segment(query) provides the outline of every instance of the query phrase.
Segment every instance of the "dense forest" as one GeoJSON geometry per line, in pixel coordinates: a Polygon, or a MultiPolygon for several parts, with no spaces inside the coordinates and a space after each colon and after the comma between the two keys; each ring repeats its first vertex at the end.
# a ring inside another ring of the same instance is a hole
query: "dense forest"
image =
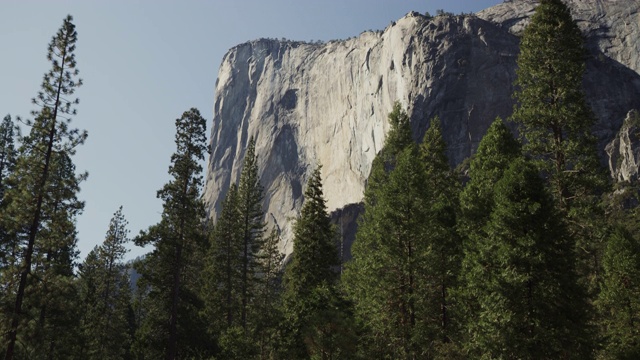
{"type": "Polygon", "coordinates": [[[320,164],[312,173],[305,189],[303,209],[294,224],[294,252],[287,260],[279,250],[280,234],[266,223],[254,138],[249,139],[239,181],[231,186],[217,219],[208,219],[202,196],[203,179],[201,163],[207,153],[206,122],[197,109],[189,109],[176,120],[175,151],[170,160],[170,181],[156,192],[163,204],[161,221],[132,238],[122,207],[114,213],[103,240],[80,263],[75,222],[85,204],[76,197],[86,174],[76,172],[72,157],[88,136],[72,124],[78,102],[73,93],[82,85],[74,56],[77,36],[72,17],[67,17],[46,50],[52,68],[44,75],[31,120],[18,119],[29,131],[23,137],[10,115],[0,123],[0,330],[4,359],[568,359],[640,359],[640,245],[637,208],[639,191],[634,184],[612,183],[600,163],[592,130],[595,119],[581,89],[586,60],[582,35],[562,0],[542,0],[521,38],[513,116],[494,120],[473,156],[454,170],[450,167],[438,117],[433,119],[421,142],[415,143],[408,114],[398,103],[389,111],[390,128],[383,148],[374,161],[364,196],[364,209],[352,249],[353,259],[341,264],[338,252],[339,232],[331,222],[323,192],[320,164]],[[125,263],[126,244],[150,245],[153,251],[131,264],[125,263]],[[130,275],[134,269],[140,276],[133,284],[130,275]],[[517,138],[507,124],[518,128],[517,138]]]}

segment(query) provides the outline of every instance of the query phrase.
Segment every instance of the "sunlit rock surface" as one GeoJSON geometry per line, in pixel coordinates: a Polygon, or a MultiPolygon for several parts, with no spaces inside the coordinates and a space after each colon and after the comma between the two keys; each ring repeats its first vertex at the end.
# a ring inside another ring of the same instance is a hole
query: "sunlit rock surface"
{"type": "MultiPolygon", "coordinates": [[[[242,44],[230,49],[222,61],[216,85],[210,159],[204,196],[212,217],[216,217],[230,184],[238,181],[247,142],[251,136],[255,137],[261,178],[265,191],[265,210],[268,222],[279,227],[283,237],[282,250],[291,253],[292,219],[297,216],[302,204],[305,184],[314,167],[321,164],[327,206],[331,212],[362,200],[365,185],[373,159],[382,146],[389,127],[386,118],[395,101],[399,101],[410,114],[416,140],[421,140],[431,117],[440,116],[451,165],[455,165],[471,155],[491,122],[498,116],[508,119],[513,109],[512,92],[520,32],[537,2],[522,0],[506,2],[472,16],[440,16],[429,18],[413,12],[378,32],[365,32],[356,38],[319,44],[263,39],[242,44]]],[[[616,136],[628,111],[640,107],[638,1],[576,1],[570,1],[574,13],[585,33],[589,55],[584,87],[599,124],[594,129],[600,141],[600,149],[605,160],[604,146],[616,136]]]]}

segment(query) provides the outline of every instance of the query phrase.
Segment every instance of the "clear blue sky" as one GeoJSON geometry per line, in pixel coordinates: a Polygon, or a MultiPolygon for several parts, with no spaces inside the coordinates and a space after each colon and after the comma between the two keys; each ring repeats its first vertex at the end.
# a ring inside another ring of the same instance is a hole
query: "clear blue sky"
{"type": "MultiPolygon", "coordinates": [[[[50,68],[45,56],[47,45],[67,14],[73,14],[78,33],[76,56],[81,77],[86,84],[77,91],[80,102],[73,126],[88,130],[89,137],[85,145],[79,148],[74,159],[78,171],[89,171],[89,178],[81,186],[80,199],[87,203],[84,212],[78,219],[80,261],[97,244],[102,242],[112,214],[122,205],[132,236],[160,220],[161,203],[155,196],[158,189],[169,180],[167,171],[173,150],[174,122],[186,109],[196,106],[211,125],[215,81],[219,65],[227,49],[243,42],[262,37],[313,40],[341,39],[357,35],[366,30],[384,29],[389,23],[412,11],[435,13],[438,8],[453,13],[478,11],[501,2],[497,0],[267,0],[235,1],[91,0],[0,0],[0,48],[2,52],[0,63],[0,117],[8,114],[26,117],[33,108],[30,99],[38,93],[42,75],[50,68]]],[[[148,251],[132,246],[128,259],[148,251]]]]}

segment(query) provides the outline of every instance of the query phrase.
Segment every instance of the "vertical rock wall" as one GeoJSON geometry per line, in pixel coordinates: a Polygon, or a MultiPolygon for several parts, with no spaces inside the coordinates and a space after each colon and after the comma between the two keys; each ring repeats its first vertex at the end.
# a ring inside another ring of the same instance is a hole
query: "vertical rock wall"
{"type": "MultiPolygon", "coordinates": [[[[410,114],[416,140],[421,139],[430,118],[437,115],[441,118],[451,164],[456,165],[472,154],[490,123],[498,116],[506,118],[511,114],[513,106],[512,94],[518,45],[517,28],[532,12],[536,2],[521,0],[507,2],[473,16],[440,16],[428,18],[413,12],[379,32],[366,32],[352,39],[318,44],[262,39],[235,46],[224,56],[216,85],[210,159],[204,196],[212,217],[216,217],[230,184],[238,181],[248,137],[255,136],[261,179],[265,189],[265,209],[268,221],[281,229],[284,241],[282,248],[288,254],[291,250],[291,225],[302,204],[305,184],[314,167],[321,164],[326,200],[330,211],[361,201],[373,158],[383,145],[388,126],[386,118],[395,101],[399,101],[410,114]]],[[[638,17],[638,1],[620,0],[615,8],[620,17],[627,2],[628,17],[612,19],[608,17],[612,1],[571,1],[574,11],[586,20],[580,20],[588,40],[590,53],[584,85],[590,102],[599,121],[595,129],[602,149],[617,133],[627,112],[640,106],[639,47],[629,50],[639,39],[638,22],[628,25],[638,17]]]]}

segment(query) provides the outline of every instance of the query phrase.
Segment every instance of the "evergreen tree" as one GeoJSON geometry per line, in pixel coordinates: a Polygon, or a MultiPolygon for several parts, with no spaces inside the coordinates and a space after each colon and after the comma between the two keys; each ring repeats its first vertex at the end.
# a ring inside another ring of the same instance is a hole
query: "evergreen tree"
{"type": "Polygon", "coordinates": [[[598,304],[602,319],[601,329],[603,333],[604,343],[603,359],[636,359],[640,357],[640,244],[625,228],[617,227],[608,239],[608,244],[604,253],[603,262],[604,271],[601,291],[599,295],[598,304]]]}
{"type": "Polygon", "coordinates": [[[238,186],[232,185],[225,199],[222,211],[212,233],[208,264],[205,270],[207,280],[203,287],[207,318],[211,319],[209,329],[212,336],[220,339],[221,351],[229,358],[244,358],[253,357],[260,349],[266,351],[262,342],[273,323],[267,324],[265,320],[274,315],[273,272],[275,267],[277,244],[272,243],[270,248],[265,248],[264,229],[264,213],[262,209],[263,191],[258,174],[258,160],[255,151],[255,140],[250,138],[238,186]],[[255,339],[262,339],[259,345],[255,339]],[[224,318],[224,322],[216,321],[224,318]]]}
{"type": "Polygon", "coordinates": [[[129,241],[126,221],[120,207],[111,220],[104,242],[91,251],[80,268],[80,276],[81,300],[84,306],[81,324],[85,342],[83,350],[83,359],[125,359],[129,354],[131,342],[129,317],[131,306],[131,293],[129,279],[123,259],[127,251],[125,245],[129,241]]]}
{"type": "MultiPolygon", "coordinates": [[[[243,253],[242,243],[241,222],[242,217],[239,211],[238,201],[238,188],[234,183],[230,188],[223,202],[221,213],[210,235],[210,245],[207,255],[206,265],[203,271],[202,297],[205,305],[204,313],[208,323],[208,332],[211,338],[219,340],[224,351],[229,350],[228,346],[234,346],[232,340],[238,339],[239,334],[244,339],[244,331],[240,326],[236,334],[232,334],[223,341],[222,335],[235,326],[241,317],[240,282],[242,275],[242,266],[241,257],[243,253]]],[[[227,352],[226,357],[234,358],[227,352]]]]}
{"type": "Polygon", "coordinates": [[[282,263],[284,259],[284,254],[280,253],[279,246],[281,239],[275,227],[266,238],[260,253],[259,260],[261,272],[256,294],[256,336],[261,360],[271,359],[274,355],[277,336],[277,327],[281,320],[281,304],[280,300],[282,293],[281,283],[282,279],[282,263]]]}
{"type": "MultiPolygon", "coordinates": [[[[332,304],[339,295],[335,289],[338,275],[336,269],[340,264],[338,257],[336,243],[336,233],[331,225],[323,193],[319,165],[312,174],[305,191],[305,201],[301,213],[294,226],[294,245],[292,262],[285,269],[283,301],[286,331],[283,347],[284,358],[312,358],[349,357],[341,353],[341,348],[335,343],[319,345],[320,339],[317,332],[318,328],[331,329],[330,334],[323,334],[322,338],[329,336],[337,336],[346,329],[337,326],[338,319],[326,315],[332,304]],[[318,296],[321,291],[324,296],[318,296]]],[[[342,309],[334,309],[344,315],[342,309]]]]}
{"type": "MultiPolygon", "coordinates": [[[[14,144],[14,124],[9,115],[6,115],[0,125],[0,213],[5,213],[6,203],[3,199],[7,186],[7,178],[14,171],[16,160],[16,152],[14,144]]],[[[6,283],[2,278],[4,272],[10,261],[10,257],[15,256],[12,246],[16,242],[9,238],[9,233],[0,221],[0,285],[6,283]]],[[[4,299],[5,291],[0,291],[0,310],[6,307],[4,299]]]]}
{"type": "Polygon", "coordinates": [[[515,159],[494,187],[494,207],[484,231],[486,236],[477,238],[477,252],[468,253],[466,260],[469,264],[465,285],[468,296],[477,299],[476,315],[467,323],[469,334],[466,345],[470,358],[513,358],[528,359],[551,358],[569,358],[582,359],[590,357],[584,298],[578,285],[571,242],[535,167],[524,159],[515,159]]]}
{"type": "Polygon", "coordinates": [[[517,60],[517,91],[513,94],[517,101],[512,118],[520,127],[526,154],[532,157],[547,182],[561,216],[565,217],[574,246],[579,249],[577,263],[580,280],[588,289],[590,298],[594,298],[598,290],[598,277],[606,225],[599,198],[608,185],[608,179],[600,164],[596,148],[596,139],[592,132],[595,118],[586,102],[582,84],[585,67],[586,52],[584,48],[582,35],[567,6],[562,0],[542,0],[524,31],[520,45],[520,53],[517,60]]]}
{"type": "MultiPolygon", "coordinates": [[[[475,261],[480,256],[481,244],[485,243],[487,236],[485,228],[495,207],[494,198],[494,186],[502,177],[504,172],[512,161],[522,156],[519,142],[515,139],[510,131],[498,117],[491,125],[482,139],[475,154],[471,159],[468,182],[460,194],[460,216],[457,226],[458,232],[462,238],[462,264],[458,287],[456,291],[460,306],[460,314],[466,328],[478,321],[479,309],[478,296],[471,291],[475,279],[472,275],[472,269],[476,266],[475,261]]],[[[468,341],[469,333],[462,333],[460,339],[464,342],[468,341]]]]}
{"type": "Polygon", "coordinates": [[[148,351],[146,355],[155,358],[175,359],[195,356],[200,350],[198,342],[204,333],[198,313],[202,306],[196,286],[201,264],[200,256],[206,251],[206,240],[203,232],[204,206],[201,200],[200,192],[202,185],[201,166],[199,162],[203,159],[206,151],[206,122],[197,109],[192,108],[176,120],[176,151],[172,156],[169,172],[173,179],[158,191],[158,197],[163,200],[163,211],[161,221],[140,234],[134,241],[139,245],[153,244],[156,248],[145,258],[142,268],[138,270],[142,274],[141,285],[150,287],[147,306],[152,308],[139,333],[140,347],[148,351]]]}
{"type": "Polygon", "coordinates": [[[470,163],[469,180],[460,195],[461,218],[458,225],[460,233],[474,241],[473,237],[482,236],[482,229],[486,223],[493,208],[494,186],[497,181],[501,179],[504,171],[513,160],[521,156],[520,144],[513,136],[510,131],[498,117],[491,125],[482,139],[477,150],[470,163]]]}
{"type": "MultiPolygon", "coordinates": [[[[29,135],[23,138],[15,169],[7,180],[10,187],[6,192],[3,201],[7,202],[2,219],[4,229],[9,232],[15,256],[7,275],[2,277],[9,282],[4,284],[13,298],[13,307],[3,318],[2,322],[6,324],[6,359],[13,359],[16,352],[16,344],[25,325],[35,327],[35,331],[41,334],[48,333],[57,337],[64,336],[64,332],[54,326],[46,330],[46,319],[53,320],[55,313],[47,302],[53,296],[37,299],[38,295],[49,294],[56,290],[66,292],[69,287],[76,250],[75,245],[74,217],[81,211],[83,204],[75,199],[78,188],[77,184],[84,176],[76,177],[70,156],[74,154],[75,147],[85,141],[86,133],[70,127],[69,123],[76,112],[73,106],[79,102],[72,96],[82,80],[77,80],[78,73],[74,53],[77,36],[71,16],[68,16],[48,47],[48,58],[52,66],[43,79],[42,90],[33,101],[41,108],[33,113],[35,121],[26,123],[31,126],[29,135]],[[41,308],[38,322],[33,322],[25,309],[41,308]],[[38,275],[43,272],[48,275],[44,278],[38,275]],[[28,300],[31,307],[25,306],[28,300]]],[[[52,339],[37,344],[50,347],[43,353],[52,356],[54,349],[61,349],[52,339]]],[[[37,342],[37,338],[29,337],[20,341],[26,352],[32,341],[37,342]]],[[[66,304],[73,304],[70,297],[66,304]]]]}
{"type": "Polygon", "coordinates": [[[263,244],[263,237],[265,225],[264,220],[264,213],[262,209],[263,191],[258,174],[257,156],[255,152],[255,140],[251,136],[247,149],[238,188],[238,203],[241,219],[242,243],[241,272],[242,273],[240,294],[241,298],[241,313],[240,324],[245,330],[252,319],[247,319],[252,317],[251,308],[256,293],[257,277],[260,271],[258,260],[258,255],[263,244]]]}
{"type": "Polygon", "coordinates": [[[361,340],[364,358],[413,358],[427,349],[425,343],[430,341],[440,329],[441,309],[434,309],[433,292],[429,293],[427,283],[435,279],[425,271],[430,252],[427,239],[428,234],[429,202],[425,167],[421,163],[418,148],[412,140],[408,116],[396,106],[389,117],[391,126],[385,146],[374,161],[365,193],[365,210],[352,248],[353,260],[347,264],[343,278],[350,297],[354,301],[356,317],[364,328],[365,333],[361,340]]]}
{"type": "Polygon", "coordinates": [[[459,182],[449,164],[446,154],[446,145],[442,136],[440,121],[437,117],[432,120],[429,128],[426,132],[420,148],[420,155],[425,171],[425,183],[427,194],[428,219],[428,231],[426,238],[430,247],[426,269],[429,279],[430,287],[437,289],[437,294],[433,298],[432,306],[436,306],[431,321],[439,322],[438,335],[433,337],[442,341],[443,346],[449,346],[452,336],[456,332],[457,320],[452,313],[456,306],[452,297],[452,290],[456,287],[462,252],[462,245],[461,240],[456,231],[457,216],[459,205],[458,201],[460,189],[459,182]]]}
{"type": "Polygon", "coordinates": [[[595,145],[595,139],[591,132],[595,119],[586,102],[582,84],[582,80],[585,68],[585,53],[581,32],[571,16],[569,8],[560,0],[542,0],[525,31],[520,46],[520,54],[517,61],[517,77],[516,85],[520,88],[514,93],[518,102],[513,115],[514,121],[522,125],[522,134],[526,140],[525,151],[533,156],[543,173],[547,175],[552,186],[552,192],[561,210],[570,211],[573,205],[589,200],[605,182],[600,168],[595,145]]]}
{"type": "Polygon", "coordinates": [[[6,185],[6,180],[13,171],[15,166],[17,153],[14,144],[14,125],[10,115],[6,115],[0,124],[0,207],[3,202],[2,200],[4,196],[6,185]]]}

